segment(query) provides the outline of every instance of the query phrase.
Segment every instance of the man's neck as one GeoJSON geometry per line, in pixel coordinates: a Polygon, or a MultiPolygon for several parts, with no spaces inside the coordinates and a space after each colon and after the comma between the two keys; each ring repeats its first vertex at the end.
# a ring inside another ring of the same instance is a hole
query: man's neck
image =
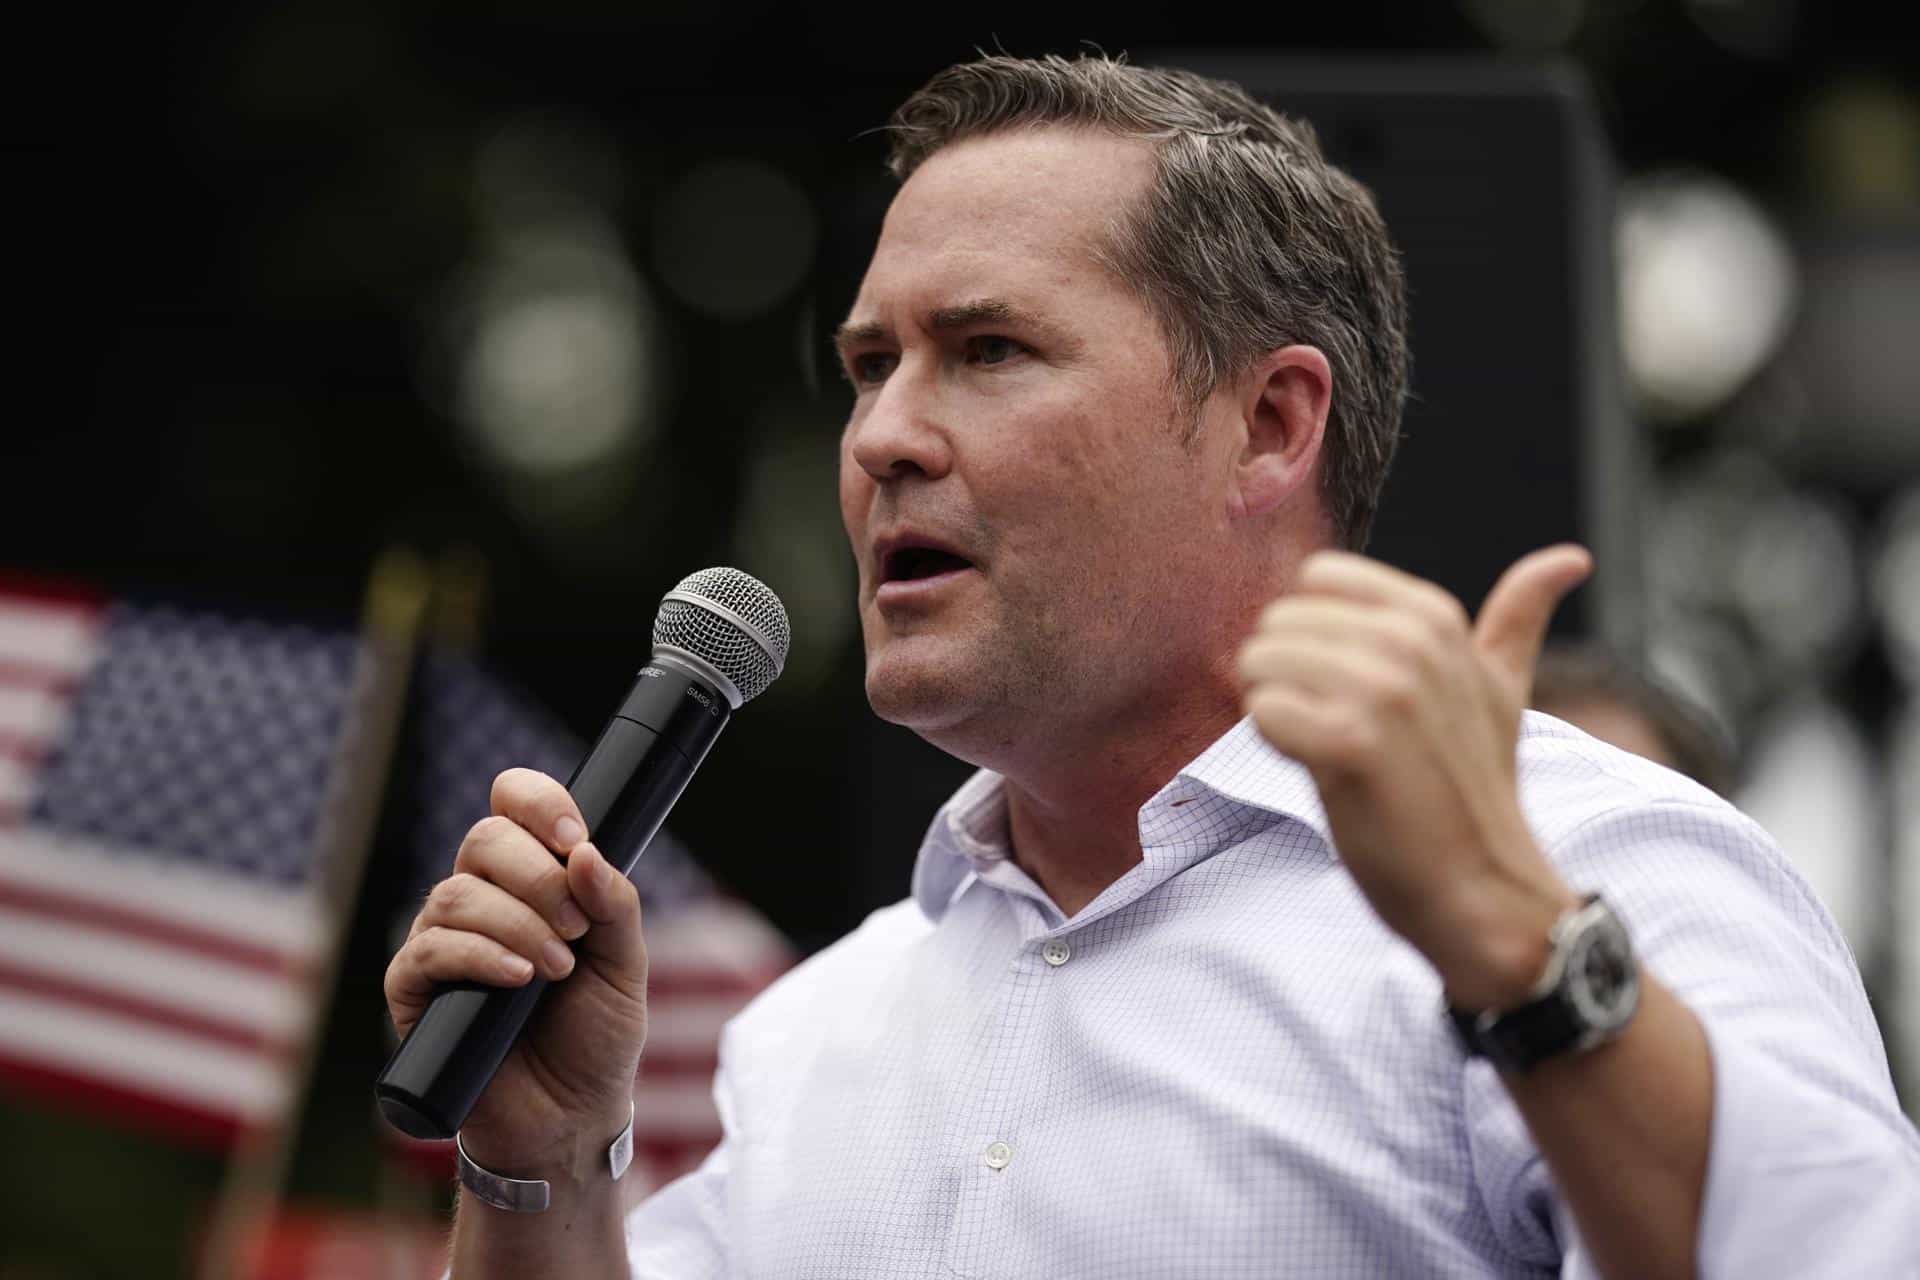
{"type": "Polygon", "coordinates": [[[1143,734],[1137,727],[1122,739],[1086,750],[1049,752],[1047,767],[1005,772],[1009,836],[1014,859],[1068,918],[1074,916],[1143,858],[1138,831],[1138,810],[1183,767],[1238,721],[1238,706],[1228,703],[1197,709],[1143,734]]]}

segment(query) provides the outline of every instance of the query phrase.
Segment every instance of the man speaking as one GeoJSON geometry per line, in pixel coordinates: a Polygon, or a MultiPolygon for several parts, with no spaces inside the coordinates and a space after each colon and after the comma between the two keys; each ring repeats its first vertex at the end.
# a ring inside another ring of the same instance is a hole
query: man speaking
{"type": "Polygon", "coordinates": [[[646,1024],[646,961],[636,896],[593,847],[558,781],[511,770],[389,970],[386,994],[404,1032],[440,982],[565,977],[466,1122],[455,1276],[1069,1277],[1891,1275],[1920,1271],[1920,1142],[1899,1111],[1855,965],[1829,917],[1759,829],[1701,787],[1522,708],[1549,614],[1590,567],[1578,547],[1523,558],[1471,619],[1441,590],[1359,555],[1393,448],[1405,386],[1405,302],[1395,254],[1367,192],[1323,160],[1311,135],[1226,83],[1111,61],[991,58],[943,71],[894,115],[891,166],[902,182],[838,346],[857,397],[841,443],[840,502],[855,557],[872,708],[981,770],[936,815],[913,868],[913,893],[779,981],[727,1029],[716,1090],[727,1137],[704,1166],[626,1214],[608,1150],[625,1126],[646,1024]],[[513,1188],[548,1183],[541,1213],[513,1188]]]}

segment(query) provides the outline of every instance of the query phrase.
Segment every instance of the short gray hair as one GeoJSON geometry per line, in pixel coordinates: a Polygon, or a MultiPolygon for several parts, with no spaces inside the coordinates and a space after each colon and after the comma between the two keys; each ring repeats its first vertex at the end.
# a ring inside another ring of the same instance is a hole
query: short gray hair
{"type": "Polygon", "coordinates": [[[1269,350],[1292,343],[1312,344],[1327,355],[1335,380],[1323,466],[1322,497],[1338,543],[1354,551],[1364,548],[1398,436],[1407,379],[1405,287],[1399,258],[1367,188],[1325,160],[1311,126],[1263,106],[1237,85],[1181,70],[1136,67],[1101,54],[1028,60],[998,55],[946,68],[903,103],[890,122],[889,170],[903,183],[933,153],[961,139],[1021,128],[1087,127],[1155,143],[1156,179],[1143,201],[1116,218],[1101,252],[1104,266],[1134,289],[1157,320],[1170,346],[1175,394],[1195,409],[1219,386],[1269,350]]]}

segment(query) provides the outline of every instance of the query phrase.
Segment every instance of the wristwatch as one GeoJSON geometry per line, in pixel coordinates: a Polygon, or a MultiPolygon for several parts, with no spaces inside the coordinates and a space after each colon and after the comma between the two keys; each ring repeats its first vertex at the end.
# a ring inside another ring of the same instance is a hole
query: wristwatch
{"type": "Polygon", "coordinates": [[[1562,914],[1549,931],[1550,953],[1546,967],[1521,1004],[1505,1010],[1466,1011],[1449,1005],[1450,1018],[1467,1053],[1487,1057],[1502,1073],[1521,1074],[1548,1057],[1588,1050],[1620,1034],[1635,1012],[1639,996],[1638,968],[1627,931],[1597,892],[1562,914]]]}

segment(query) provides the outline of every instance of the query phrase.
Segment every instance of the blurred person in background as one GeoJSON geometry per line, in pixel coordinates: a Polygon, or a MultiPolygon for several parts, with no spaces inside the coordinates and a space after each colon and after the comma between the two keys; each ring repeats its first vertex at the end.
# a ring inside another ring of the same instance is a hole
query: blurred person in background
{"type": "Polygon", "coordinates": [[[1720,733],[1699,708],[1654,679],[1601,647],[1551,644],[1544,649],[1534,672],[1531,707],[1575,726],[1602,741],[1678,771],[1723,796],[1732,795],[1734,764],[1720,733]]]}
{"type": "Polygon", "coordinates": [[[870,704],[980,770],[936,816],[914,866],[913,893],[787,975],[728,1027],[715,1089],[728,1136],[704,1165],[625,1214],[607,1163],[646,1033],[646,954],[634,890],[594,849],[564,788],[532,770],[510,771],[387,973],[388,1005],[403,1032],[441,981],[566,977],[469,1118],[455,1275],[1099,1276],[1896,1274],[1919,1266],[1920,1141],[1898,1110],[1860,979],[1832,922],[1760,830],[1702,787],[1523,709],[1548,617],[1591,566],[1578,547],[1539,551],[1510,568],[1474,619],[1441,590],[1360,555],[1398,428],[1406,367],[1403,283],[1368,193],[1323,160],[1312,134],[1220,81],[1112,61],[992,58],[942,71],[894,115],[891,167],[902,183],[838,345],[856,397],[841,449],[840,505],[858,566],[870,704]],[[515,1187],[549,1185],[545,1211],[518,1212],[515,1187]]]}

